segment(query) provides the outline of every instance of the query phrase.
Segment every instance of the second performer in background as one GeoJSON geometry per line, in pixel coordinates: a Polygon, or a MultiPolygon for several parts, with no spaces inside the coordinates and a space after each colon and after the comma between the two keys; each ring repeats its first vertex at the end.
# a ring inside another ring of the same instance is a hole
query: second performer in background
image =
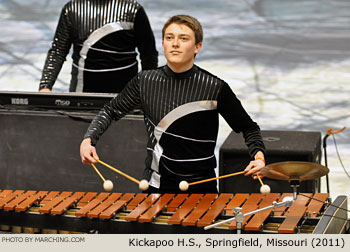
{"type": "Polygon", "coordinates": [[[71,75],[70,92],[118,93],[124,88],[128,81],[138,73],[138,65],[136,47],[140,54],[142,70],[157,68],[158,60],[158,53],[156,49],[154,36],[146,13],[142,6],[134,0],[72,0],[63,7],[51,47],[48,52],[39,86],[41,92],[49,92],[53,86],[72,45],[73,45],[73,59],[71,75]]]}

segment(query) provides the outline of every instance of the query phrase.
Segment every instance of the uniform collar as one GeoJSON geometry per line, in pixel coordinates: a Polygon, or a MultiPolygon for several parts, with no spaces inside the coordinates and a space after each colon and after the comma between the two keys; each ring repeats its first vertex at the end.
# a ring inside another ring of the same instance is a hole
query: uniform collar
{"type": "Polygon", "coordinates": [[[164,70],[167,76],[177,79],[184,79],[188,77],[193,73],[195,72],[197,68],[196,65],[193,65],[192,68],[184,72],[178,73],[175,72],[171,70],[171,68],[167,65],[165,65],[164,68],[164,70]]]}

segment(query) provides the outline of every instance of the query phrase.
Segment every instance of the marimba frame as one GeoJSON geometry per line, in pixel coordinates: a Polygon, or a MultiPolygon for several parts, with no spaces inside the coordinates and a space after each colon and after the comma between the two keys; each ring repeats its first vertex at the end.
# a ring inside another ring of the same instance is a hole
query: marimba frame
{"type": "MultiPolygon", "coordinates": [[[[224,194],[188,195],[184,198],[184,194],[174,195],[167,194],[161,195],[133,194],[85,193],[84,199],[90,194],[89,201],[81,205],[82,197],[62,214],[49,214],[43,211],[44,206],[40,205],[44,199],[31,206],[25,211],[4,210],[0,211],[0,225],[31,227],[43,229],[52,229],[88,233],[194,233],[200,234],[217,233],[236,233],[238,229],[231,229],[230,224],[225,224],[210,230],[204,230],[203,226],[207,225],[206,217],[210,216],[209,222],[217,222],[233,217],[232,212],[234,204],[239,204],[244,209],[248,209],[247,203],[254,204],[260,203],[260,209],[280,195],[269,194],[265,196],[258,194],[247,195],[241,194],[224,194]],[[121,203],[124,209],[116,211],[110,218],[95,218],[92,212],[99,207],[103,210],[102,203],[109,200],[112,202],[111,207],[121,203]],[[182,214],[179,224],[169,221],[182,214]],[[154,217],[146,218],[147,210],[156,213],[154,217]],[[175,201],[179,205],[175,208],[171,206],[175,201]],[[172,212],[163,211],[168,207],[172,212]],[[147,205],[146,209],[141,209],[143,205],[147,205]],[[187,204],[191,210],[185,210],[187,204]],[[136,211],[140,212],[138,216],[134,215],[136,211]],[[83,209],[88,209],[84,216],[83,209]],[[113,203],[110,198],[114,195],[113,203]],[[100,202],[93,204],[94,200],[100,202]],[[96,206],[89,209],[92,204],[96,206]],[[76,213],[81,213],[80,218],[76,213]],[[219,210],[213,213],[213,209],[219,210]],[[192,204],[189,199],[194,200],[192,204]],[[206,208],[201,210],[200,206],[206,208]]],[[[321,215],[322,216],[301,216],[300,226],[296,228],[294,232],[328,232],[337,233],[343,231],[333,227],[328,231],[324,229],[336,220],[321,215]]],[[[288,217],[279,215],[277,211],[264,217],[265,221],[258,230],[248,229],[249,224],[243,229],[243,233],[276,233],[276,227],[280,227],[288,217]]],[[[331,208],[324,205],[319,209],[333,216],[338,212],[344,215],[343,211],[337,211],[337,207],[331,212],[331,208]]],[[[346,207],[347,197],[339,196],[334,203],[346,207]]],[[[72,197],[78,193],[66,194],[66,198],[72,197]]],[[[61,201],[51,197],[48,202],[61,201]]],[[[280,200],[288,194],[279,196],[280,200]]],[[[49,212],[55,212],[53,207],[49,212]]],[[[58,194],[62,197],[64,192],[58,194]]],[[[0,196],[0,209],[2,200],[0,196]]],[[[345,220],[348,216],[342,216],[345,220]]],[[[304,202],[308,201],[306,196],[304,202]]],[[[16,194],[25,193],[23,191],[16,194]]],[[[327,198],[327,194],[322,197],[327,198]]],[[[337,225],[342,224],[338,221],[337,225]]]]}

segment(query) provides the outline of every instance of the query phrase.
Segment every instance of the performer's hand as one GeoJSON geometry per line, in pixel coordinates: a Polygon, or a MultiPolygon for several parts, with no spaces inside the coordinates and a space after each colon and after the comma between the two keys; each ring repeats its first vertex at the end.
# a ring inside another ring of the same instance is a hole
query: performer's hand
{"type": "Polygon", "coordinates": [[[252,175],[253,180],[258,178],[257,176],[258,174],[260,178],[263,178],[263,176],[260,172],[260,171],[264,166],[265,168],[265,162],[260,159],[252,161],[251,161],[247,167],[245,169],[245,176],[252,175]]]}
{"type": "Polygon", "coordinates": [[[80,146],[80,153],[81,159],[83,164],[88,164],[97,163],[97,160],[99,160],[99,158],[97,154],[96,149],[95,147],[91,145],[91,139],[89,138],[87,138],[83,140],[80,146]]]}
{"type": "Polygon", "coordinates": [[[39,92],[51,92],[51,90],[47,88],[42,88],[44,89],[40,89],[39,92]]]}

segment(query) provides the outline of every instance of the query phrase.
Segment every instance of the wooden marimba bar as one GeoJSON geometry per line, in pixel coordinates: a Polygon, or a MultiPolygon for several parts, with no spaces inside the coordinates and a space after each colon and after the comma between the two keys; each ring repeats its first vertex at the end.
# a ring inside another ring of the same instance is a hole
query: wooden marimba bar
{"type": "MultiPolygon", "coordinates": [[[[241,193],[233,194],[229,193],[215,194],[172,194],[116,193],[40,191],[8,190],[0,190],[0,225],[4,225],[66,230],[77,232],[120,233],[237,233],[237,227],[236,220],[205,231],[202,227],[233,217],[235,207],[240,207],[243,214],[271,205],[275,202],[280,202],[285,197],[291,197],[292,193],[270,193],[265,195],[257,193],[249,194],[241,193]]],[[[299,195],[290,207],[282,207],[261,212],[245,218],[242,224],[242,233],[326,233],[333,220],[326,220],[324,214],[328,211],[327,216],[331,216],[338,212],[337,208],[331,211],[327,205],[328,193],[306,193],[299,195]]],[[[339,196],[336,201],[339,206],[347,207],[347,196],[339,196]]],[[[330,232],[337,233],[343,231],[332,228],[330,232]]]]}

